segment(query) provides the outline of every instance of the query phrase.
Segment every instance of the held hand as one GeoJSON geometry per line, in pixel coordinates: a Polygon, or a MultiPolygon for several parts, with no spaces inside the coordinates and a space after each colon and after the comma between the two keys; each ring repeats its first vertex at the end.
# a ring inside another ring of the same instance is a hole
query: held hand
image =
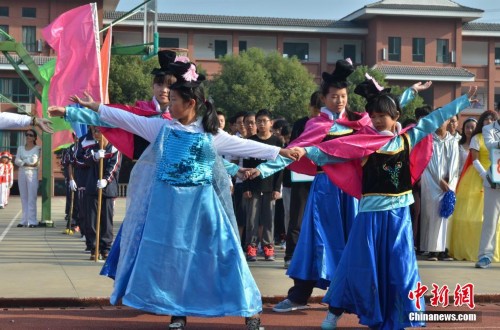
{"type": "Polygon", "coordinates": [[[98,109],[100,104],[99,102],[95,102],[92,97],[88,92],[84,92],[84,98],[80,98],[76,95],[71,96],[70,99],[73,102],[79,104],[96,112],[97,112],[98,109]]]}
{"type": "Polygon", "coordinates": [[[248,171],[252,169],[246,168],[239,168],[237,173],[236,174],[236,175],[239,179],[244,181],[245,180],[250,176],[250,173],[248,171]]]}
{"type": "Polygon", "coordinates": [[[64,117],[66,113],[66,108],[61,106],[50,106],[49,105],[48,110],[49,117],[64,117]]]}
{"type": "Polygon", "coordinates": [[[273,191],[272,198],[273,200],[277,200],[281,198],[281,193],[278,191],[273,191]]]}
{"type": "Polygon", "coordinates": [[[261,174],[260,170],[259,170],[256,168],[250,168],[252,169],[248,169],[249,177],[247,178],[251,180],[256,178],[260,176],[261,174]]]}
{"type": "Polygon", "coordinates": [[[44,118],[37,118],[36,121],[36,125],[45,132],[50,133],[54,133],[52,126],[52,122],[48,119],[44,118]]]}
{"type": "Polygon", "coordinates": [[[78,188],[76,182],[74,180],[70,180],[69,185],[70,189],[75,192],[76,192],[77,188],[78,188]]]}
{"type": "Polygon", "coordinates": [[[294,147],[292,148],[291,148],[296,156],[300,159],[307,154],[305,148],[299,147],[294,147]]]}
{"type": "Polygon", "coordinates": [[[252,194],[251,191],[246,191],[243,193],[243,197],[247,199],[248,199],[252,198],[252,194]]]}
{"type": "Polygon", "coordinates": [[[100,179],[102,180],[98,180],[97,183],[97,188],[100,189],[104,189],[107,185],[107,181],[104,179],[100,179]]]}
{"type": "Polygon", "coordinates": [[[423,84],[421,83],[423,82],[418,82],[411,86],[412,90],[413,89],[418,93],[427,89],[432,85],[432,81],[428,81],[423,84]]]}
{"type": "Polygon", "coordinates": [[[105,151],[104,149],[101,149],[97,150],[97,152],[93,153],[94,158],[96,161],[101,159],[105,158],[105,151]]]}
{"type": "Polygon", "coordinates": [[[290,159],[294,161],[298,160],[299,158],[295,152],[291,149],[282,148],[279,153],[282,156],[290,159]]]}
{"type": "Polygon", "coordinates": [[[475,98],[477,90],[477,86],[470,86],[468,92],[467,91],[467,96],[470,102],[473,103],[478,102],[478,99],[475,98]]]}
{"type": "Polygon", "coordinates": [[[439,184],[441,189],[445,192],[449,191],[450,189],[448,182],[447,182],[444,180],[440,180],[439,184]]]}

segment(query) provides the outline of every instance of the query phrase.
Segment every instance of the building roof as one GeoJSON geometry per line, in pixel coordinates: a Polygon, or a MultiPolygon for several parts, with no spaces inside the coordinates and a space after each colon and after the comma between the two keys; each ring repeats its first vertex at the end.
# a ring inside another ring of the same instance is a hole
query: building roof
{"type": "MultiPolygon", "coordinates": [[[[303,32],[308,31],[315,32],[334,32],[349,31],[355,34],[367,34],[366,26],[362,23],[321,19],[278,18],[274,17],[231,16],[217,15],[184,14],[162,13],[158,13],[158,27],[183,26],[188,26],[193,28],[232,29],[236,27],[240,30],[277,30],[296,31],[303,32]]],[[[138,12],[119,24],[124,25],[143,26],[143,12],[138,12]]],[[[104,12],[104,19],[106,23],[119,18],[125,14],[125,12],[109,11],[104,12]]]]}
{"type": "Polygon", "coordinates": [[[476,75],[464,68],[456,67],[443,67],[421,66],[388,65],[375,65],[373,68],[380,71],[386,75],[386,79],[393,80],[421,80],[444,81],[462,82],[467,81],[474,81],[476,75]]]}
{"type": "Polygon", "coordinates": [[[461,18],[464,23],[481,17],[484,11],[479,9],[463,6],[453,1],[447,0],[419,0],[418,2],[413,0],[382,0],[365,6],[346,16],[342,20],[352,21],[355,20],[365,20],[378,15],[403,16],[414,16],[437,17],[461,18]]]}
{"type": "Polygon", "coordinates": [[[462,26],[462,36],[483,36],[500,37],[500,24],[494,23],[473,23],[469,22],[462,26]]]}

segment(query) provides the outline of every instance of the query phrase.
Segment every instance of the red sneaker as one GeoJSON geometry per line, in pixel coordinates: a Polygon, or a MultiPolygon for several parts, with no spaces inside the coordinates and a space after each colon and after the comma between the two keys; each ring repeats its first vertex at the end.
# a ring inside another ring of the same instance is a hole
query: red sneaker
{"type": "Polygon", "coordinates": [[[275,259],[274,251],[274,247],[271,245],[265,245],[263,251],[264,249],[264,254],[266,262],[267,261],[274,261],[275,259]]]}
{"type": "Polygon", "coordinates": [[[251,244],[247,246],[247,255],[246,260],[250,262],[257,261],[257,247],[251,244]]]}

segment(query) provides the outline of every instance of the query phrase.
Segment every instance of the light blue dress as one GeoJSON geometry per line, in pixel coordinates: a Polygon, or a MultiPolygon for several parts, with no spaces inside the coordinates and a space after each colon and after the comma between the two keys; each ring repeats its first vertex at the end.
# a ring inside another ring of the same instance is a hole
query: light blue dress
{"type": "Polygon", "coordinates": [[[133,187],[142,191],[135,191],[134,207],[129,215],[137,220],[144,219],[143,226],[138,226],[130,221],[125,221],[122,230],[121,246],[127,248],[121,250],[112,298],[114,304],[121,298],[124,305],[157,314],[213,317],[228,316],[252,316],[262,311],[261,296],[243,255],[237,235],[219,199],[212,183],[212,170],[217,155],[212,143],[212,135],[175,130],[166,125],[160,133],[153,147],[147,150],[144,161],[156,168],[149,174],[150,180],[133,187]]]}

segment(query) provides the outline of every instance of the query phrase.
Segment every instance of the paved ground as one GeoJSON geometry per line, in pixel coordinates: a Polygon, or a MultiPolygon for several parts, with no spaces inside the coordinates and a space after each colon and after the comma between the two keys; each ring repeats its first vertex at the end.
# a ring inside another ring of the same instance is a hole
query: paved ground
{"type": "MultiPolygon", "coordinates": [[[[167,317],[146,314],[123,307],[109,306],[108,298],[112,288],[112,280],[98,275],[102,264],[89,261],[89,255],[83,253],[84,245],[77,235],[70,236],[62,234],[65,224],[63,211],[64,199],[53,198],[53,218],[56,228],[17,228],[20,216],[20,198],[13,197],[8,207],[0,211],[0,329],[38,329],[42,328],[59,329],[149,329],[164,328],[167,317]]],[[[419,264],[423,284],[431,288],[433,283],[448,286],[452,293],[456,285],[474,284],[475,311],[481,311],[481,321],[472,324],[462,323],[429,323],[427,328],[500,328],[500,264],[495,264],[488,270],[475,269],[472,262],[430,262],[422,260],[419,264]]],[[[283,298],[292,282],[285,274],[283,267],[283,251],[278,251],[277,262],[267,262],[262,259],[251,264],[251,269],[262,293],[265,307],[263,321],[267,329],[295,329],[318,328],[327,308],[319,303],[324,291],[314,290],[311,310],[286,314],[277,314],[270,311],[272,305],[283,298]]],[[[242,328],[242,322],[239,318],[205,319],[191,318],[189,329],[223,329],[242,328]]],[[[116,206],[116,230],[123,218],[125,199],[118,199],[116,206]]],[[[348,315],[338,324],[343,327],[359,327],[355,315],[348,315]]],[[[437,307],[441,311],[452,311],[452,307],[437,307]]]]}

